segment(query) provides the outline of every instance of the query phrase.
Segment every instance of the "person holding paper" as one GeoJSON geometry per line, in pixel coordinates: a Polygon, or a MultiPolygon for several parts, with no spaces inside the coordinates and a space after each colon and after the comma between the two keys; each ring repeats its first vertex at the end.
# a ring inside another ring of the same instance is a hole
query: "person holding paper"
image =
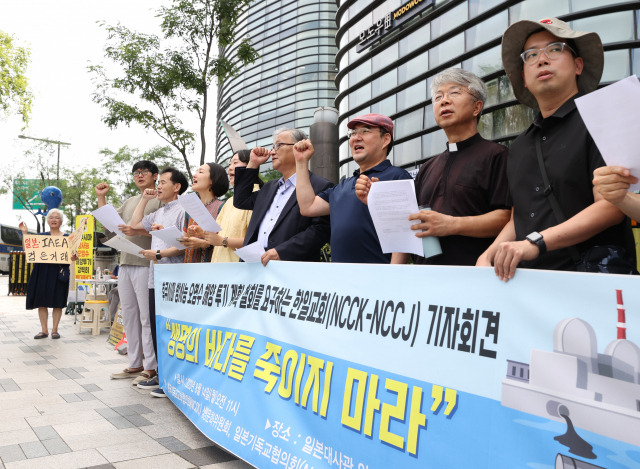
{"type": "MultiPolygon", "coordinates": [[[[219,210],[223,202],[218,198],[225,195],[229,188],[229,182],[224,168],[219,163],[205,163],[199,167],[193,177],[192,190],[197,193],[201,201],[214,219],[217,218],[219,210]]],[[[197,224],[193,218],[187,213],[185,217],[184,229],[187,234],[181,242],[186,248],[184,262],[188,263],[209,262],[213,251],[213,246],[209,242],[196,232],[195,228],[197,224]]]]}
{"type": "Polygon", "coordinates": [[[502,43],[503,64],[518,100],[539,112],[531,126],[515,140],[510,149],[507,172],[513,205],[511,218],[496,240],[478,260],[477,266],[494,266],[496,275],[505,282],[513,277],[517,267],[557,270],[576,270],[583,253],[596,245],[622,245],[627,235],[631,239],[630,228],[624,226],[624,214],[594,189],[591,179],[592,171],[605,164],[576,107],[575,98],[596,89],[603,72],[604,55],[600,37],[595,33],[570,30],[569,25],[555,18],[546,18],[538,22],[525,20],[513,24],[504,33],[502,43]]]}
{"type": "MultiPolygon", "coordinates": [[[[180,230],[183,228],[185,214],[184,210],[177,202],[178,195],[184,193],[188,187],[188,181],[182,172],[172,167],[166,167],[160,173],[157,190],[147,189],[143,192],[142,197],[132,216],[131,223],[132,228],[137,230],[142,229],[148,232],[173,226],[180,230]],[[156,199],[162,204],[161,208],[151,214],[143,215],[147,204],[156,199]]],[[[152,338],[154,356],[157,356],[157,342],[155,313],[154,264],[180,263],[184,261],[184,251],[169,245],[159,237],[153,236],[151,243],[151,248],[140,252],[150,263],[148,280],[149,328],[152,338]]],[[[155,367],[154,369],[145,369],[145,374],[149,378],[136,384],[140,389],[158,390],[151,395],[155,397],[165,397],[164,393],[159,387],[159,381],[155,367]]]]}
{"type": "MultiPolygon", "coordinates": [[[[434,116],[437,124],[445,131],[448,141],[446,151],[425,161],[414,181],[418,205],[431,208],[411,215],[408,220],[421,220],[410,227],[418,237],[434,236],[439,238],[442,254],[431,257],[414,256],[414,264],[451,265],[475,265],[477,259],[489,246],[510,218],[506,169],[508,151],[506,147],[484,139],[478,132],[478,123],[487,95],[487,86],[473,73],[457,68],[450,68],[435,76],[431,86],[434,116]]],[[[365,202],[371,182],[362,175],[356,185],[356,195],[365,202]]]]}
{"type": "MultiPolygon", "coordinates": [[[[41,325],[41,332],[35,335],[33,339],[40,339],[48,337],[48,308],[51,307],[53,323],[51,331],[51,339],[60,339],[58,328],[62,313],[62,308],[66,307],[70,277],[70,268],[68,264],[35,263],[29,277],[26,295],[26,309],[38,309],[38,314],[41,325]]],[[[58,209],[52,209],[47,212],[46,219],[51,231],[38,234],[54,236],[68,236],[60,230],[63,220],[63,212],[58,209]]],[[[28,233],[28,229],[26,223],[22,222],[18,225],[24,238],[28,233]]],[[[71,261],[77,260],[77,256],[72,254],[71,261]]]]}
{"type": "MultiPolygon", "coordinates": [[[[307,138],[305,133],[296,129],[280,129],[275,132],[273,148],[269,150],[263,147],[253,148],[247,167],[236,167],[235,172],[236,183],[233,203],[236,208],[243,210],[254,210],[242,245],[259,242],[266,249],[261,260],[265,267],[270,260],[302,261],[320,261],[320,249],[329,240],[330,228],[328,213],[323,216],[315,216],[309,217],[301,215],[296,196],[297,185],[296,164],[293,154],[293,146],[298,142],[307,138]],[[282,174],[282,178],[266,183],[263,188],[254,193],[253,189],[259,178],[259,167],[272,157],[273,168],[282,174]]],[[[333,185],[330,181],[315,175],[310,175],[311,193],[317,193],[333,185]]]]}
{"type": "Polygon", "coordinates": [[[342,181],[336,186],[327,189],[315,195],[310,186],[308,164],[314,152],[313,146],[310,140],[304,140],[294,146],[298,187],[297,196],[301,212],[307,216],[319,216],[331,214],[331,252],[332,262],[362,263],[406,263],[409,254],[401,253],[383,254],[368,208],[357,199],[355,192],[355,184],[360,175],[377,180],[399,180],[412,178],[406,170],[392,166],[387,157],[393,144],[393,122],[389,117],[377,114],[366,114],[353,119],[346,125],[349,129],[349,144],[354,161],[360,166],[353,176],[342,181]]]}
{"type": "MultiPolygon", "coordinates": [[[[151,378],[141,375],[146,370],[154,370],[157,366],[149,320],[149,298],[148,291],[149,263],[146,259],[121,251],[120,256],[120,268],[118,280],[118,290],[120,297],[124,327],[128,345],[129,366],[121,372],[111,373],[111,379],[121,379],[134,378],[134,385],[141,380],[151,378]]],[[[127,199],[116,210],[126,225],[118,225],[126,238],[143,250],[151,248],[151,238],[144,229],[133,229],[130,223],[134,212],[142,197],[142,193],[147,189],[154,190],[159,171],[156,164],[147,160],[140,160],[133,165],[132,174],[135,185],[141,193],[127,199]]],[[[110,189],[108,182],[101,182],[95,188],[99,209],[107,204],[106,197],[110,189]]],[[[160,206],[159,200],[153,200],[146,204],[144,214],[147,215],[156,211],[160,206]]]]}
{"type": "MultiPolygon", "coordinates": [[[[233,204],[233,195],[226,202],[218,214],[217,221],[222,229],[219,233],[214,233],[205,231],[201,235],[214,247],[210,262],[238,262],[240,258],[235,254],[235,250],[242,247],[248,226],[253,212],[249,210],[243,210],[235,208],[233,204]]],[[[235,187],[235,169],[239,167],[246,167],[250,160],[250,150],[240,150],[231,157],[227,171],[230,185],[235,187]]],[[[257,184],[254,184],[254,191],[259,190],[264,184],[262,180],[258,178],[257,184]]]]}
{"type": "Polygon", "coordinates": [[[638,178],[631,175],[629,169],[616,166],[606,166],[595,169],[593,182],[594,186],[604,199],[618,207],[624,213],[636,221],[640,219],[640,194],[629,191],[630,185],[638,183],[638,178]]]}

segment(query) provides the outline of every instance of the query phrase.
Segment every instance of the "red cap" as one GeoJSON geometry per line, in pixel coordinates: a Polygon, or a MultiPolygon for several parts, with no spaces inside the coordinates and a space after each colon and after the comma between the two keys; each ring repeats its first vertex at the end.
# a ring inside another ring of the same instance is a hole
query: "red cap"
{"type": "Polygon", "coordinates": [[[370,113],[355,118],[348,122],[347,127],[350,129],[354,129],[357,124],[364,124],[385,129],[385,130],[391,134],[393,133],[393,121],[388,117],[383,115],[370,113]]]}

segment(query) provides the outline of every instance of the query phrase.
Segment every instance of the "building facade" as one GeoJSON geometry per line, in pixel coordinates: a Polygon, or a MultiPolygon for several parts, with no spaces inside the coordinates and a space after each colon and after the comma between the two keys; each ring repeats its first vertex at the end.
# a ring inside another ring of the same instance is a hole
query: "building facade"
{"type": "MultiPolygon", "coordinates": [[[[243,69],[239,75],[228,80],[219,87],[217,102],[218,117],[231,125],[240,135],[249,148],[271,145],[273,131],[281,127],[308,129],[313,122],[313,111],[320,106],[333,106],[337,93],[335,82],[337,67],[335,61],[337,50],[335,39],[336,33],[336,2],[332,0],[253,0],[248,9],[242,16],[235,36],[240,40],[248,36],[261,57],[255,63],[243,69]]],[[[219,122],[216,127],[217,161],[224,164],[232,155],[231,147],[219,122]]],[[[237,47],[237,43],[219,52],[225,54],[237,47]]]]}
{"type": "Polygon", "coordinates": [[[529,125],[534,116],[534,111],[517,103],[501,64],[501,36],[508,26],[522,19],[538,20],[547,17],[557,17],[569,23],[573,29],[598,32],[605,48],[605,67],[601,84],[607,84],[640,72],[640,2],[624,0],[376,0],[338,0],[336,44],[340,47],[336,58],[339,70],[335,81],[339,91],[335,104],[339,111],[339,144],[340,178],[350,175],[356,167],[349,153],[346,123],[354,116],[370,112],[388,115],[394,120],[394,146],[390,159],[394,164],[411,170],[418,167],[424,160],[445,150],[446,135],[435,123],[429,89],[434,75],[449,67],[461,67],[477,74],[488,84],[489,94],[480,123],[480,132],[485,138],[508,144],[529,125]]]}

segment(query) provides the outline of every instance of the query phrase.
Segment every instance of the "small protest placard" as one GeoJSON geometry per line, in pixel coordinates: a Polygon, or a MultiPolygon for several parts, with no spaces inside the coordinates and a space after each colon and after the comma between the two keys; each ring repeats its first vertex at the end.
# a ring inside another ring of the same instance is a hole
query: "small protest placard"
{"type": "Polygon", "coordinates": [[[69,238],[64,236],[36,235],[24,235],[24,244],[27,263],[42,263],[71,264],[71,255],[70,251],[69,238]]]}

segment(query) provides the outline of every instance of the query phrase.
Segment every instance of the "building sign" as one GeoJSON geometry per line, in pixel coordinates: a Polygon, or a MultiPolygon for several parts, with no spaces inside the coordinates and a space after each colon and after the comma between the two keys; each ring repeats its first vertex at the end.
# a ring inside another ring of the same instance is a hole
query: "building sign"
{"type": "Polygon", "coordinates": [[[359,42],[355,50],[359,53],[368,48],[374,42],[387,34],[397,27],[426,9],[434,5],[435,0],[410,0],[395,11],[387,13],[384,18],[379,20],[368,28],[362,31],[359,36],[359,42]]]}

